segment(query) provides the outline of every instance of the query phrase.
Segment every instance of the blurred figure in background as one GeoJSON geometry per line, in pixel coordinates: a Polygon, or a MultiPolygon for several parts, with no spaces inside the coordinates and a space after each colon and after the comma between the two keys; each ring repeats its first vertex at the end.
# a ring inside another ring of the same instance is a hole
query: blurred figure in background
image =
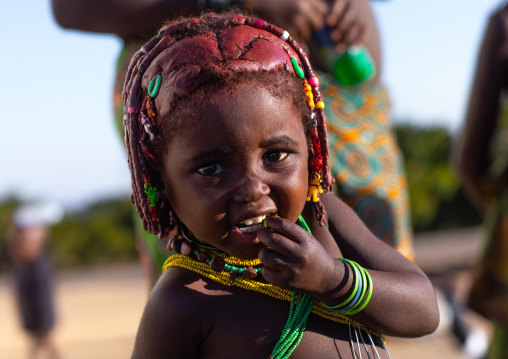
{"type": "MultiPolygon", "coordinates": [[[[65,28],[94,32],[115,34],[123,40],[123,48],[118,58],[113,100],[117,128],[123,139],[123,114],[121,95],[123,84],[130,58],[157,30],[165,19],[170,20],[182,15],[198,15],[207,9],[218,11],[226,10],[232,6],[237,6],[289,31],[294,38],[307,45],[314,68],[320,70],[321,92],[326,105],[325,111],[328,119],[332,172],[335,178],[339,196],[354,209],[374,234],[410,259],[414,257],[407,186],[401,153],[391,131],[389,95],[387,91],[380,83],[382,72],[380,42],[377,25],[368,0],[192,0],[188,1],[164,0],[113,1],[109,0],[51,0],[56,21],[65,28]],[[339,54],[355,45],[362,44],[372,58],[374,70],[371,76],[359,85],[346,86],[328,74],[331,70],[322,46],[317,45],[315,35],[324,31],[339,54]]],[[[140,220],[136,217],[139,255],[148,275],[150,289],[160,275],[162,265],[169,254],[155,237],[142,229],[140,220]]]]}
{"type": "Polygon", "coordinates": [[[13,271],[17,301],[23,328],[30,336],[32,343],[29,358],[37,358],[46,351],[47,358],[61,358],[54,342],[52,333],[55,326],[55,309],[53,293],[53,273],[51,261],[45,249],[49,234],[49,226],[62,220],[63,212],[59,206],[47,204],[35,204],[21,207],[14,213],[12,231],[7,243],[8,252],[13,271]]]}
{"type": "Polygon", "coordinates": [[[508,119],[506,91],[508,87],[508,5],[504,3],[490,16],[478,59],[475,77],[469,100],[464,130],[456,148],[457,165],[465,188],[472,202],[485,217],[487,236],[483,256],[477,266],[467,304],[474,310],[492,320],[494,325],[494,333],[487,358],[506,358],[508,351],[508,178],[508,119]]]}

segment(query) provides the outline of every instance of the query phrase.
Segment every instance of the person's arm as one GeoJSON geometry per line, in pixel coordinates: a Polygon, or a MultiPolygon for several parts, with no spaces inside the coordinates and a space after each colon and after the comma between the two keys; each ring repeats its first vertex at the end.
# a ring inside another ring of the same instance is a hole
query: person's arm
{"type": "MultiPolygon", "coordinates": [[[[62,27],[92,32],[113,33],[123,38],[142,34],[149,35],[159,27],[164,20],[169,20],[182,16],[198,16],[205,8],[209,2],[205,0],[188,0],[184,1],[172,0],[52,0],[53,13],[56,20],[62,27]]],[[[246,8],[262,18],[293,33],[296,38],[308,38],[312,30],[321,28],[324,24],[328,7],[323,0],[248,0],[243,2],[246,8]]]]}
{"type": "Polygon", "coordinates": [[[507,85],[508,69],[508,6],[493,14],[490,18],[480,51],[466,115],[465,128],[456,148],[455,158],[457,167],[462,179],[466,191],[473,202],[481,212],[484,212],[486,204],[486,196],[482,188],[481,182],[486,175],[489,164],[488,155],[490,144],[496,124],[500,105],[500,97],[503,90],[507,85]]]}
{"type": "MultiPolygon", "coordinates": [[[[369,272],[372,278],[373,288],[372,298],[367,306],[359,313],[351,317],[370,329],[384,334],[403,337],[415,337],[428,334],[436,330],[439,320],[439,314],[434,290],[428,278],[415,264],[374,236],[367,228],[353,210],[333,194],[325,194],[320,196],[328,214],[329,234],[336,243],[334,248],[329,242],[329,238],[323,238],[324,229],[313,232],[314,236],[308,235],[304,230],[284,219],[276,217],[267,218],[268,230],[260,230],[257,237],[268,247],[261,250],[259,257],[265,266],[262,273],[268,282],[286,289],[310,294],[323,303],[333,306],[343,302],[352,292],[352,273],[350,268],[336,258],[341,257],[355,261],[369,272]]],[[[317,222],[308,216],[309,222],[317,222]]]]}
{"type": "Polygon", "coordinates": [[[330,13],[327,18],[328,25],[333,28],[332,36],[337,43],[338,48],[343,51],[349,46],[362,44],[367,48],[373,59],[376,65],[377,71],[376,75],[370,82],[371,84],[379,81],[381,69],[381,53],[380,38],[377,24],[369,0],[333,0],[331,4],[330,13]]]}
{"type": "Polygon", "coordinates": [[[388,335],[407,337],[414,337],[429,334],[435,330],[439,322],[439,314],[434,289],[429,279],[419,267],[388,245],[376,237],[364,224],[354,211],[336,196],[332,194],[328,194],[322,197],[328,214],[329,231],[339,246],[345,258],[353,260],[368,270],[372,278],[374,289],[371,300],[365,309],[353,318],[363,323],[368,327],[388,335]]]}
{"type": "Polygon", "coordinates": [[[293,37],[299,41],[305,41],[310,38],[312,31],[321,29],[325,24],[326,16],[329,11],[329,7],[324,0],[246,0],[247,6],[254,14],[267,21],[288,31],[293,37]]]}
{"type": "Polygon", "coordinates": [[[200,4],[205,1],[195,0],[188,0],[184,1],[178,0],[52,0],[52,7],[54,16],[59,25],[65,28],[93,32],[117,34],[121,38],[143,35],[150,35],[160,27],[165,20],[170,20],[180,16],[199,15],[201,11],[200,4]]]}
{"type": "MultiPolygon", "coordinates": [[[[376,73],[370,80],[362,84],[361,87],[366,87],[379,84],[382,74],[382,62],[380,37],[377,24],[369,0],[328,0],[328,11],[325,18],[326,24],[331,28],[331,38],[335,41],[337,50],[340,53],[344,51],[349,47],[355,45],[361,45],[365,46],[372,58],[376,68],[376,73]]],[[[307,43],[314,67],[326,72],[330,70],[322,57],[320,48],[313,41],[308,41],[307,43]]]]}

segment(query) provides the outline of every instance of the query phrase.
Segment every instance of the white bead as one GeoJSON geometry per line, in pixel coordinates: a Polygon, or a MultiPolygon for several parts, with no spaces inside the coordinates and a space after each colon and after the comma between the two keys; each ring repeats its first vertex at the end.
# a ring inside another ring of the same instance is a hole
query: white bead
{"type": "Polygon", "coordinates": [[[148,51],[143,47],[142,46],[141,51],[142,53],[146,54],[148,51]]]}
{"type": "Polygon", "coordinates": [[[286,31],[284,31],[282,35],[279,37],[284,41],[286,41],[289,37],[289,33],[286,31]]]}

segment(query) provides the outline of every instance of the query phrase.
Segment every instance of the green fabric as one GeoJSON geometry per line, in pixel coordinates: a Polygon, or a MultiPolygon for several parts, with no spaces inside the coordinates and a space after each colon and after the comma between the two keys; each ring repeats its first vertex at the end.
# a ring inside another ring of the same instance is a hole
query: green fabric
{"type": "Polygon", "coordinates": [[[508,328],[500,323],[494,323],[494,328],[488,355],[486,359],[505,359],[508,355],[508,328]]]}

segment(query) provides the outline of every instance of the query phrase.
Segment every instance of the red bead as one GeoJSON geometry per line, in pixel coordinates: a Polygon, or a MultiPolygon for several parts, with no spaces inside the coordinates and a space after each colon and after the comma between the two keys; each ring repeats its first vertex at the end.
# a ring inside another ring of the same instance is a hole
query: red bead
{"type": "Polygon", "coordinates": [[[225,263],[223,259],[219,257],[215,257],[211,260],[210,265],[211,269],[215,271],[220,272],[224,271],[225,267],[225,263]]]}
{"type": "Polygon", "coordinates": [[[209,257],[209,256],[206,252],[202,251],[200,251],[197,256],[197,259],[201,262],[202,262],[206,261],[209,257]]]}
{"type": "Polygon", "coordinates": [[[310,165],[312,172],[316,173],[320,172],[323,166],[321,157],[314,157],[310,159],[310,165]]]}
{"type": "Polygon", "coordinates": [[[320,142],[319,138],[314,138],[313,137],[312,142],[314,148],[314,152],[318,154],[322,153],[321,152],[321,149],[320,142]]]}
{"type": "Polygon", "coordinates": [[[249,266],[247,269],[246,268],[242,274],[243,277],[247,279],[252,279],[256,277],[257,275],[257,274],[252,266],[249,266]]]}
{"type": "Polygon", "coordinates": [[[174,240],[171,244],[171,246],[172,250],[176,253],[180,253],[181,251],[181,245],[182,241],[180,240],[174,240]]]}
{"type": "Polygon", "coordinates": [[[192,247],[188,242],[184,241],[181,244],[181,254],[188,256],[190,255],[192,251],[192,247]]]}

